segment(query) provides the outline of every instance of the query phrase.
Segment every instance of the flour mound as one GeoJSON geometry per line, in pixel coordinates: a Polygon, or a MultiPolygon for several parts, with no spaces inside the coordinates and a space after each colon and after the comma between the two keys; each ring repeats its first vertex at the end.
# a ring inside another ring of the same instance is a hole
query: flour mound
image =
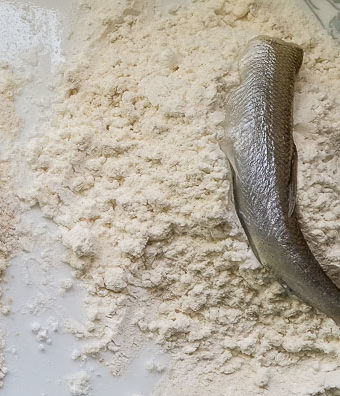
{"type": "Polygon", "coordinates": [[[339,120],[338,91],[339,56],[331,41],[289,1],[243,1],[239,2],[219,1],[197,2],[190,8],[172,8],[162,15],[152,15],[152,9],[133,8],[128,1],[120,10],[113,10],[104,2],[96,2],[84,17],[96,16],[98,24],[86,50],[78,60],[60,75],[59,100],[55,105],[49,122],[28,149],[28,158],[35,175],[35,186],[32,195],[44,214],[60,226],[62,242],[69,248],[66,260],[89,291],[86,301],[88,322],[80,324],[68,323],[68,329],[78,337],[87,341],[81,354],[96,356],[111,350],[112,358],[104,360],[114,374],[119,374],[145,341],[146,335],[172,354],[175,363],[169,368],[159,391],[155,390],[158,395],[203,394],[223,395],[260,394],[267,388],[272,395],[288,394],[299,385],[286,379],[301,371],[308,379],[296,394],[303,395],[339,387],[339,330],[332,321],[287,293],[275,280],[270,270],[259,265],[253,256],[229,199],[230,177],[226,159],[219,146],[224,133],[224,103],[231,88],[238,84],[237,58],[249,39],[258,34],[268,34],[298,43],[305,49],[305,59],[297,85],[295,128],[299,157],[299,204],[304,232],[320,261],[330,275],[340,273],[335,253],[338,215],[334,148],[339,120]]]}

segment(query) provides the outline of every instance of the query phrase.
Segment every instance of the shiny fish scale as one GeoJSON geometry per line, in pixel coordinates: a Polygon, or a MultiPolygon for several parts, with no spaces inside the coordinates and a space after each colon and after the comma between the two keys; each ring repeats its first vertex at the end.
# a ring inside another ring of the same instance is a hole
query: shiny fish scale
{"type": "Polygon", "coordinates": [[[228,123],[224,148],[230,162],[233,175],[234,199],[237,212],[255,255],[265,265],[271,266],[279,279],[286,284],[297,295],[306,302],[330,316],[339,324],[340,320],[340,291],[323,271],[311,252],[300,230],[295,211],[289,214],[290,201],[294,202],[289,194],[291,184],[296,182],[293,167],[295,148],[292,135],[292,106],[295,77],[302,63],[303,53],[300,47],[274,38],[259,36],[250,42],[240,62],[241,85],[231,93],[227,103],[228,123]]]}

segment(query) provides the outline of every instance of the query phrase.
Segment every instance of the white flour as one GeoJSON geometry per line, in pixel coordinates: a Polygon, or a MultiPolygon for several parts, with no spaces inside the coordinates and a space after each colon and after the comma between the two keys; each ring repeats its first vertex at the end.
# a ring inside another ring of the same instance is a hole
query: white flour
{"type": "MultiPolygon", "coordinates": [[[[11,189],[11,175],[9,160],[12,145],[16,134],[20,126],[20,122],[15,113],[14,102],[17,89],[17,85],[9,68],[4,64],[0,66],[0,165],[0,278],[2,282],[8,264],[8,260],[17,247],[17,234],[18,208],[17,199],[11,189]]],[[[7,371],[1,351],[0,356],[0,388],[3,384],[3,379],[7,371]]],[[[9,314],[10,310],[10,301],[4,301],[2,298],[0,308],[3,315],[9,314]]],[[[4,341],[0,333],[0,352],[4,346],[4,341]]],[[[0,288],[0,297],[3,291],[0,288]]]]}
{"type": "Polygon", "coordinates": [[[61,73],[58,84],[59,102],[54,106],[50,121],[28,147],[28,160],[35,174],[35,186],[30,195],[32,202],[38,202],[45,216],[53,219],[60,227],[62,241],[69,249],[66,260],[89,291],[86,301],[88,321],[84,323],[67,322],[67,329],[88,342],[78,356],[91,355],[103,358],[102,352],[111,351],[105,362],[114,374],[120,374],[149,336],[172,354],[174,364],[167,369],[156,395],[232,395],[255,394],[280,395],[316,395],[330,389],[335,394],[340,387],[339,330],[332,321],[286,293],[269,271],[258,264],[251,253],[228,196],[230,188],[228,166],[218,145],[223,135],[224,105],[229,89],[238,83],[237,58],[249,39],[258,34],[268,34],[300,44],[305,51],[304,63],[297,82],[294,120],[296,142],[299,154],[298,199],[303,229],[316,255],[329,274],[339,277],[337,228],[339,213],[335,151],[339,141],[339,50],[323,32],[288,1],[197,1],[188,10],[172,7],[162,16],[153,14],[153,4],[126,1],[115,7],[103,1],[82,2],[80,28],[74,35],[79,38],[87,31],[88,48],[74,64],[61,73]]]}
{"type": "Polygon", "coordinates": [[[75,396],[79,396],[88,395],[90,390],[90,378],[86,372],[84,371],[80,371],[68,377],[67,380],[69,385],[70,393],[75,396]]]}

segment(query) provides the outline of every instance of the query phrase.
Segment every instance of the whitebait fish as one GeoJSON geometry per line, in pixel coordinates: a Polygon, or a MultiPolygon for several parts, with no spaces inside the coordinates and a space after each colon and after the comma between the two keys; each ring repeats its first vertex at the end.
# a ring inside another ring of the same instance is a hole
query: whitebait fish
{"type": "Polygon", "coordinates": [[[301,65],[303,57],[303,50],[296,45],[270,37],[260,36],[251,40],[240,62],[241,84],[230,95],[227,106],[229,120],[226,133],[226,141],[223,147],[230,162],[233,178],[234,201],[239,218],[254,252],[260,262],[271,267],[279,279],[295,294],[307,303],[322,311],[340,324],[340,291],[324,272],[310,250],[300,229],[295,211],[296,191],[296,172],[297,156],[292,134],[292,106],[294,91],[294,82],[301,65]]]}

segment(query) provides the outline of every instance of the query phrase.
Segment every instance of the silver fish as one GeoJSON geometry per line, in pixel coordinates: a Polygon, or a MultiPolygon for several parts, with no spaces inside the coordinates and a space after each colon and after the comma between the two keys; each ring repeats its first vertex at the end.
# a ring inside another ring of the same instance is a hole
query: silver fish
{"type": "Polygon", "coordinates": [[[226,154],[230,163],[233,177],[233,192],[236,211],[255,255],[262,264],[271,267],[279,280],[301,299],[331,317],[336,323],[340,325],[340,290],[327,276],[311,252],[300,229],[295,211],[297,154],[292,134],[292,108],[295,78],[302,64],[303,52],[299,46],[278,39],[264,36],[258,36],[250,41],[239,65],[241,83],[230,95],[227,102],[227,124],[224,143],[222,147],[226,154]]]}

